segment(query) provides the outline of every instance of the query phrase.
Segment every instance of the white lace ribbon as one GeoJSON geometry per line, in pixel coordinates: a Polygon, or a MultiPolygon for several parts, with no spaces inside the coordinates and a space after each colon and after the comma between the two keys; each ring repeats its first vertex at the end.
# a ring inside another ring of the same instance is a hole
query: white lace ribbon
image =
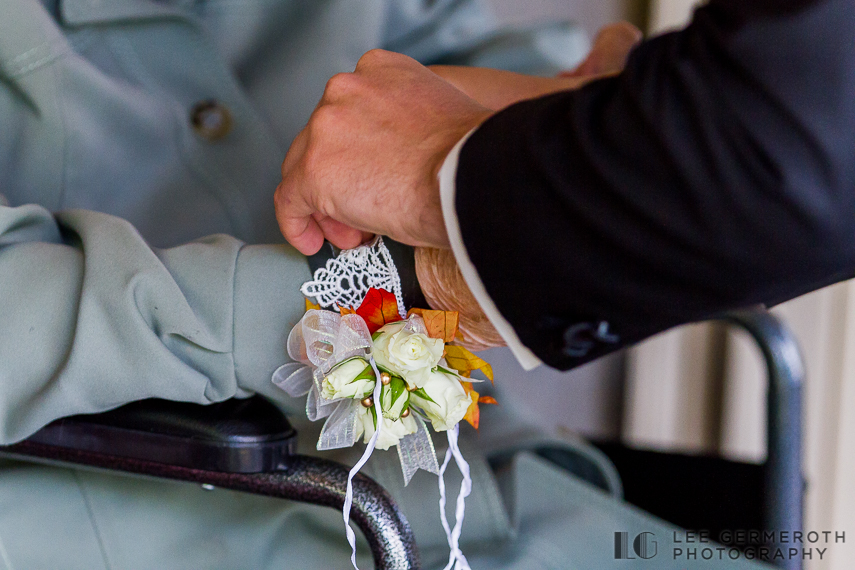
{"type": "Polygon", "coordinates": [[[316,270],[312,279],[302,285],[301,291],[305,296],[314,298],[321,307],[330,308],[344,307],[355,308],[359,306],[370,288],[383,289],[395,295],[401,317],[406,317],[406,309],[403,302],[401,281],[398,272],[388,248],[384,245],[382,237],[378,236],[371,243],[348,250],[344,250],[335,258],[328,260],[325,267],[316,270]]]}

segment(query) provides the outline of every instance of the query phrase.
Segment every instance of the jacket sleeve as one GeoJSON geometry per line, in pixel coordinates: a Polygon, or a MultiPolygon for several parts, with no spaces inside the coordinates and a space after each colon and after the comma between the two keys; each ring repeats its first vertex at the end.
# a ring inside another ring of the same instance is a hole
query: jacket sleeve
{"type": "Polygon", "coordinates": [[[855,4],[847,0],[777,1],[714,0],[697,11],[689,28],[648,41],[633,52],[624,73],[577,90],[517,104],[491,118],[470,137],[461,150],[457,171],[455,201],[465,247],[490,295],[526,346],[553,367],[569,368],[678,324],[710,318],[732,308],[760,303],[773,304],[852,276],[855,265],[855,39],[855,4]]]}
{"type": "Polygon", "coordinates": [[[86,211],[69,211],[53,215],[39,206],[8,207],[0,205],[0,442],[7,443],[22,439],[54,419],[72,414],[104,411],[134,400],[155,397],[203,403],[259,392],[279,397],[270,380],[273,369],[286,361],[285,342],[290,328],[300,319],[303,305],[298,286],[309,277],[305,259],[286,246],[247,246],[228,236],[214,236],[174,248],[160,250],[150,248],[129,223],[112,216],[86,211]]]}

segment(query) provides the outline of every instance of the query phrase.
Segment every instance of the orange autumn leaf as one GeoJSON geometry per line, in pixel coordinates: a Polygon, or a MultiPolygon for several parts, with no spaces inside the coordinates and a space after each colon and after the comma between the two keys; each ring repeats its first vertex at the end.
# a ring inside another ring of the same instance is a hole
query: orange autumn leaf
{"type": "Polygon", "coordinates": [[[490,381],[493,382],[494,377],[491,365],[461,346],[449,345],[446,348],[445,358],[448,365],[456,370],[463,376],[467,378],[471,376],[472,371],[481,370],[490,381]]]}
{"type": "Polygon", "coordinates": [[[497,405],[498,403],[495,399],[489,396],[479,396],[478,392],[474,390],[471,382],[462,382],[465,391],[471,398],[471,403],[463,419],[472,425],[475,429],[479,429],[480,417],[480,411],[479,404],[492,404],[497,405]]]}
{"type": "Polygon", "coordinates": [[[464,389],[471,398],[471,402],[463,419],[466,421],[476,429],[478,429],[480,420],[479,397],[478,392],[473,389],[471,383],[467,382],[462,382],[464,389]]]}
{"type": "Polygon", "coordinates": [[[339,307],[340,314],[343,316],[349,314],[356,314],[356,311],[352,309],[345,307],[339,307]]]}
{"type": "Polygon", "coordinates": [[[312,301],[308,297],[306,298],[305,299],[305,309],[307,313],[310,310],[321,310],[321,305],[317,304],[312,301]]]}
{"type": "Polygon", "coordinates": [[[397,300],[394,294],[382,289],[370,288],[359,308],[356,309],[355,313],[364,319],[371,334],[375,332],[385,324],[402,320],[398,310],[397,300]]]}
{"type": "Polygon", "coordinates": [[[455,311],[448,311],[413,308],[408,313],[408,317],[414,314],[421,316],[428,331],[428,336],[437,339],[442,339],[446,343],[453,342],[457,333],[459,322],[459,313],[455,311]]]}

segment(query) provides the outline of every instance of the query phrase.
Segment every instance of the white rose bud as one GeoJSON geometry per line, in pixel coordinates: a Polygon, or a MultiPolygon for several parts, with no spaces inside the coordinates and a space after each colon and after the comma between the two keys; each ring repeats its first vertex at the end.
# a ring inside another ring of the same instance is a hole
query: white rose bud
{"type": "Polygon", "coordinates": [[[405,409],[409,400],[409,392],[407,389],[407,384],[399,377],[393,376],[389,384],[382,386],[381,397],[381,406],[383,417],[392,420],[398,420],[405,409]]]}
{"type": "MultiPolygon", "coordinates": [[[[397,445],[402,438],[417,431],[418,425],[412,415],[394,421],[386,419],[383,422],[383,428],[377,440],[376,445],[376,449],[387,450],[393,446],[397,445]]],[[[361,428],[364,433],[364,443],[368,443],[375,431],[374,416],[371,410],[364,408],[364,413],[360,414],[361,424],[357,429],[361,428]]]]}
{"type": "Polygon", "coordinates": [[[424,382],[426,374],[438,364],[444,352],[444,339],[435,339],[421,333],[416,333],[403,329],[407,321],[397,321],[383,326],[378,332],[373,343],[373,354],[377,364],[402,377],[410,383],[420,387],[424,382]]]}
{"type": "Polygon", "coordinates": [[[334,367],[324,378],[321,385],[323,397],[328,400],[334,400],[342,398],[362,399],[371,394],[375,386],[374,373],[367,361],[361,358],[352,358],[334,367]]]}
{"type": "Polygon", "coordinates": [[[471,403],[471,398],[466,392],[457,376],[439,371],[428,373],[424,386],[417,390],[410,393],[410,404],[417,406],[423,410],[436,431],[444,431],[451,428],[463,419],[471,403]]]}

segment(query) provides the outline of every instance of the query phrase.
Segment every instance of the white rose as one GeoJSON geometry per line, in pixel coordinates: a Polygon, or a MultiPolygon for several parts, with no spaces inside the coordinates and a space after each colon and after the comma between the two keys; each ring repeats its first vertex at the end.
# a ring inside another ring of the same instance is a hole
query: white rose
{"type": "Polygon", "coordinates": [[[333,400],[343,398],[363,399],[372,393],[375,385],[374,374],[368,362],[361,358],[352,358],[336,366],[324,378],[321,385],[323,397],[328,400],[333,400]]]}
{"type": "Polygon", "coordinates": [[[426,378],[424,386],[420,389],[410,393],[410,403],[422,409],[431,421],[435,431],[444,431],[451,428],[463,419],[471,403],[471,398],[466,392],[457,376],[439,372],[431,372],[426,378]]]}
{"type": "Polygon", "coordinates": [[[435,339],[421,333],[416,333],[404,329],[406,320],[385,325],[378,331],[379,333],[373,343],[373,354],[377,364],[405,378],[408,382],[417,386],[423,386],[426,374],[437,365],[442,357],[444,349],[444,339],[435,339]]]}
{"type": "MultiPolygon", "coordinates": [[[[386,450],[393,446],[397,445],[400,439],[417,431],[418,426],[412,415],[410,415],[395,421],[384,419],[383,424],[383,428],[375,444],[377,449],[386,450]]],[[[364,413],[360,414],[361,424],[356,429],[364,433],[364,443],[368,443],[375,431],[374,421],[374,417],[369,409],[363,407],[364,413]]]]}

